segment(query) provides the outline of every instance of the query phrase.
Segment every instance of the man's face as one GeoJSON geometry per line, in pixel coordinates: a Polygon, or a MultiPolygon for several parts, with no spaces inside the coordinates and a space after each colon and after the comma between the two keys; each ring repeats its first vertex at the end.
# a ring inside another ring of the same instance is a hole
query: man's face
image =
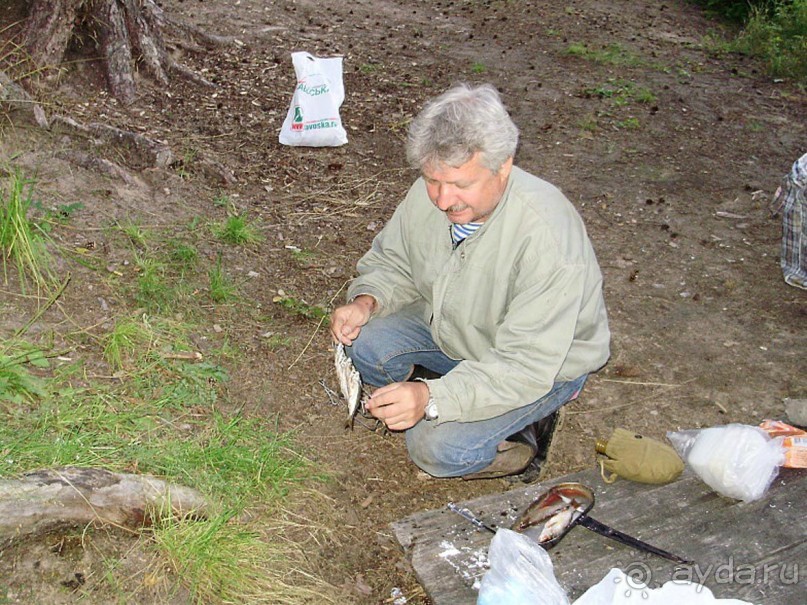
{"type": "Polygon", "coordinates": [[[443,211],[452,223],[465,224],[472,222],[484,222],[497,206],[505,190],[512,167],[512,158],[508,159],[496,173],[483,166],[477,153],[467,162],[459,167],[453,167],[442,165],[423,167],[422,173],[425,180],[428,196],[438,209],[443,211]]]}

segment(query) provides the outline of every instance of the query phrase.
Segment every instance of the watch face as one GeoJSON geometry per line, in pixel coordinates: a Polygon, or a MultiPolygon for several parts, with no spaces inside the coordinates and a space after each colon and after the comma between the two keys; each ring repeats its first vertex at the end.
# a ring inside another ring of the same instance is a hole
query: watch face
{"type": "Polygon", "coordinates": [[[430,400],[427,405],[425,411],[426,418],[430,420],[436,419],[438,415],[436,403],[432,400],[430,400]]]}

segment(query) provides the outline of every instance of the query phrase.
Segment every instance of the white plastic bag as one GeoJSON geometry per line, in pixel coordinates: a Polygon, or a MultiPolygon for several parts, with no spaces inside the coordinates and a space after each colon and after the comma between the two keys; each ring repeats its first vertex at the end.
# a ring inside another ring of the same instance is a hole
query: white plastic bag
{"type": "Polygon", "coordinates": [[[340,146],[347,143],[347,136],[339,114],[339,109],[344,99],[344,88],[342,80],[342,57],[318,58],[306,52],[294,52],[292,58],[297,79],[297,83],[290,106],[279,135],[279,142],[284,145],[317,147],[340,146]]]}
{"type": "Polygon", "coordinates": [[[573,605],[707,605],[711,604],[728,605],[752,605],[747,602],[734,599],[716,599],[709,588],[689,581],[671,580],[658,589],[650,589],[643,583],[627,575],[622,570],[614,568],[600,582],[592,587],[576,600],[573,605]]]}
{"type": "Polygon", "coordinates": [[[777,474],[784,459],[784,452],[780,440],[773,439],[760,428],[741,424],[731,424],[706,429],[674,432],[668,432],[667,436],[679,454],[702,480],[713,489],[722,495],[748,502],[756,500],[763,496],[777,474]]]}
{"type": "Polygon", "coordinates": [[[569,600],[554,576],[553,566],[550,557],[540,545],[530,538],[514,531],[502,528],[498,530],[491,542],[488,554],[490,568],[483,577],[480,586],[477,605],[569,605],[569,600]]]}

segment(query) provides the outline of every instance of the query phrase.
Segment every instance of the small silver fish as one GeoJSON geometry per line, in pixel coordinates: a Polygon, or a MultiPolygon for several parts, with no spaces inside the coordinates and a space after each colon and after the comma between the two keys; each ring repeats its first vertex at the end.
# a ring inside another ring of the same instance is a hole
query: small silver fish
{"type": "Polygon", "coordinates": [[[348,415],[345,424],[345,428],[352,427],[354,418],[356,413],[360,406],[362,390],[361,378],[350,359],[345,353],[343,343],[338,343],[334,348],[334,357],[336,373],[339,381],[340,389],[348,407],[348,415]]]}
{"type": "Polygon", "coordinates": [[[543,543],[553,539],[563,534],[571,523],[573,521],[575,510],[570,507],[556,513],[545,522],[544,526],[539,535],[538,542],[543,543]]]}
{"type": "Polygon", "coordinates": [[[519,532],[527,533],[533,537],[537,534],[537,541],[543,545],[550,546],[559,540],[591,507],[594,501],[593,494],[588,488],[579,484],[565,483],[553,487],[546,491],[526,509],[513,525],[512,529],[519,532]]]}

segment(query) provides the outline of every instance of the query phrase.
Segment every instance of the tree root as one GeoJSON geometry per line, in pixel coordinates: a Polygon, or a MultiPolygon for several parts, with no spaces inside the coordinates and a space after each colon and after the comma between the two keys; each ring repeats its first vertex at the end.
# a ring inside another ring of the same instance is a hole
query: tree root
{"type": "Polygon", "coordinates": [[[4,72],[0,69],[0,107],[5,107],[17,113],[21,114],[41,127],[47,129],[49,125],[44,111],[40,105],[34,101],[30,95],[4,72]]]}
{"type": "Polygon", "coordinates": [[[54,116],[51,120],[54,132],[64,132],[81,135],[90,139],[96,144],[113,146],[117,152],[127,160],[127,165],[137,169],[152,168],[167,168],[174,162],[174,155],[166,144],[154,140],[137,133],[123,130],[107,125],[98,123],[82,124],[70,118],[62,116],[54,116]]]}
{"type": "Polygon", "coordinates": [[[88,37],[97,41],[98,47],[104,60],[108,87],[113,95],[124,104],[131,104],[137,98],[135,71],[139,63],[150,77],[163,86],[169,83],[169,74],[175,74],[202,86],[215,87],[213,83],[174,60],[166,50],[163,30],[173,29],[189,36],[207,48],[228,43],[233,39],[210,35],[193,26],[166,16],[154,0],[95,0],[88,2],[81,0],[32,0],[24,34],[25,46],[35,64],[42,68],[62,64],[67,47],[76,27],[90,28],[88,37]]]}

